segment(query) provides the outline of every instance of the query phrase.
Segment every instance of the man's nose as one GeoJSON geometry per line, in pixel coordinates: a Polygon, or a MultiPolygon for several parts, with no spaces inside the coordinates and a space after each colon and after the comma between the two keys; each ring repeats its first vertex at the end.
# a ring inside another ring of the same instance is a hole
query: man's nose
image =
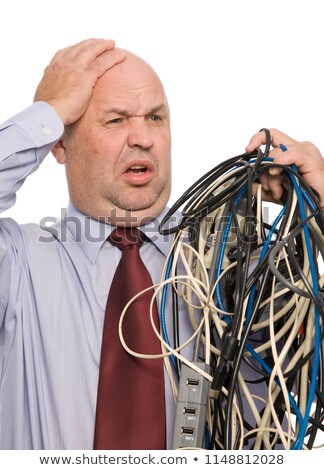
{"type": "Polygon", "coordinates": [[[144,120],[140,120],[129,124],[128,142],[129,147],[140,147],[146,149],[150,148],[153,144],[154,140],[153,139],[152,130],[148,122],[144,120]]]}

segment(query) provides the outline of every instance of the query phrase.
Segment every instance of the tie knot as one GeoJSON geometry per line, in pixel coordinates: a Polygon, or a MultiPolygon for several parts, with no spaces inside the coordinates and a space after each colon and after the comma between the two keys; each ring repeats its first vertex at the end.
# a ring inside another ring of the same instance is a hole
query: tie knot
{"type": "Polygon", "coordinates": [[[127,228],[117,227],[110,235],[107,240],[113,245],[117,247],[121,250],[128,246],[132,245],[136,245],[139,247],[142,245],[145,239],[145,234],[136,228],[132,227],[127,228]]]}

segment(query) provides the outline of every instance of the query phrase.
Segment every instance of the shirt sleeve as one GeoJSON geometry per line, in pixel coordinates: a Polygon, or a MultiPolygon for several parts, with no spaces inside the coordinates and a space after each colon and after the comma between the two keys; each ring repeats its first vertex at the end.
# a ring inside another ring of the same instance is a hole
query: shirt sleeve
{"type": "Polygon", "coordinates": [[[27,177],[37,169],[45,157],[51,150],[62,135],[64,131],[63,123],[53,108],[45,102],[36,102],[25,110],[14,116],[0,125],[0,212],[5,210],[12,206],[16,200],[16,193],[27,177]]]}

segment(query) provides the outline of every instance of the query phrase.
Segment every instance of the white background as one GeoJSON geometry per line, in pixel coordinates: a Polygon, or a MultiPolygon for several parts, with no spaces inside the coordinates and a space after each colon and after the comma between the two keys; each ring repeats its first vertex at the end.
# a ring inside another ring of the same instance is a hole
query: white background
{"type": "MultiPolygon", "coordinates": [[[[32,102],[35,89],[42,75],[43,70],[57,50],[90,37],[114,38],[119,47],[129,49],[146,59],[156,70],[164,83],[171,108],[173,140],[173,190],[171,204],[200,176],[223,160],[242,153],[251,136],[262,127],[276,127],[299,140],[311,140],[324,152],[323,113],[324,106],[323,27],[322,0],[62,0],[11,0],[2,2],[0,13],[0,122],[26,107],[32,102]]],[[[31,176],[19,192],[17,204],[5,213],[21,222],[38,222],[45,216],[59,217],[68,200],[64,170],[50,154],[39,170],[31,176]]]]}
{"type": "MultiPolygon", "coordinates": [[[[57,50],[89,37],[115,38],[117,46],[132,50],[153,65],[164,83],[172,110],[173,154],[173,182],[172,203],[200,176],[223,160],[242,153],[251,136],[262,127],[276,127],[299,140],[312,140],[319,148],[324,149],[323,116],[324,93],[323,88],[323,25],[322,2],[314,0],[197,0],[58,0],[50,2],[43,0],[11,0],[2,4],[0,15],[0,59],[1,63],[0,88],[0,121],[4,120],[30,104],[44,68],[57,50]]],[[[68,200],[64,170],[50,154],[40,169],[30,177],[18,194],[17,204],[4,214],[15,217],[19,222],[39,222],[42,217],[49,216],[59,217],[68,200]]]]}

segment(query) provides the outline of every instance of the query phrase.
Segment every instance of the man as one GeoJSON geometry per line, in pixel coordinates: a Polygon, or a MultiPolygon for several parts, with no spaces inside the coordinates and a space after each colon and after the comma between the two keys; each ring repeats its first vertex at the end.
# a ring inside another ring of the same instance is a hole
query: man
{"type": "MultiPolygon", "coordinates": [[[[47,68],[35,94],[35,102],[31,107],[7,121],[0,128],[1,182],[1,209],[5,210],[15,202],[15,193],[29,174],[35,170],[51,150],[58,162],[65,165],[70,198],[66,218],[47,231],[33,224],[20,226],[11,219],[2,219],[0,223],[0,361],[1,367],[0,414],[0,449],[92,449],[93,445],[102,334],[108,291],[121,255],[118,250],[106,241],[114,226],[140,226],[150,240],[141,246],[141,256],[155,284],[159,282],[166,257],[170,249],[170,241],[156,233],[170,194],[171,166],[171,147],[169,107],[162,84],[150,66],[132,53],[117,49],[112,40],[90,39],[57,52],[47,68]]],[[[311,184],[324,196],[321,182],[324,174],[324,162],[317,149],[311,144],[298,143],[280,132],[272,129],[272,145],[285,144],[289,150],[282,157],[286,163],[295,162],[311,184]]],[[[170,385],[165,375],[165,389],[167,436],[167,448],[171,447],[174,413],[174,402],[170,385]]],[[[263,182],[265,190],[280,198],[280,175],[271,175],[263,182]]],[[[260,133],[253,137],[246,150],[250,151],[264,143],[264,136],[260,133]]],[[[181,341],[188,337],[191,330],[181,314],[181,341]]],[[[168,331],[172,331],[172,319],[170,314],[167,318],[168,331]]],[[[282,150],[276,148],[271,152],[277,157],[282,150]]],[[[169,303],[165,311],[172,311],[169,303]]]]}

